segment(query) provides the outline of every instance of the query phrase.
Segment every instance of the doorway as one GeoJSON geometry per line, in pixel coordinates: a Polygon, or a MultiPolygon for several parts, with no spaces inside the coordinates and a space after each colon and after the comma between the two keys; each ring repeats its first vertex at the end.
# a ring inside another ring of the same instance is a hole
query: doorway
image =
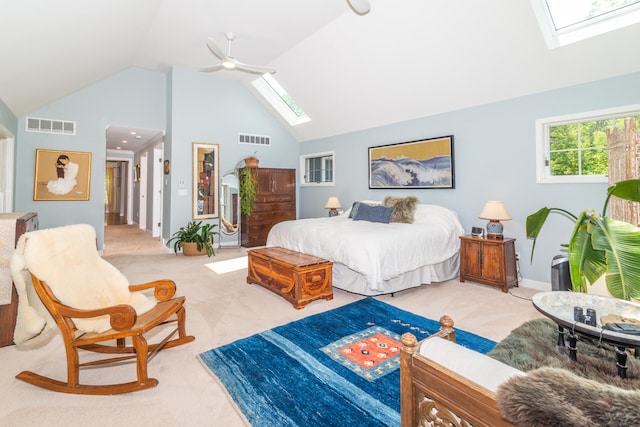
{"type": "Polygon", "coordinates": [[[15,141],[13,135],[6,129],[2,126],[0,126],[0,205],[0,213],[7,213],[13,211],[13,197],[14,175],[14,147],[15,141]]]}

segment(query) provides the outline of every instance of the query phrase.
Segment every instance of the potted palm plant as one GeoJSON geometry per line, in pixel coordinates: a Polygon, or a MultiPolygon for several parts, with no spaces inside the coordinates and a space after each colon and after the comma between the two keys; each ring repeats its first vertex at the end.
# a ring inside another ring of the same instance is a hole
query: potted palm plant
{"type": "Polygon", "coordinates": [[[587,283],[592,284],[606,273],[606,285],[609,292],[614,297],[627,300],[640,298],[640,228],[625,222],[616,220],[606,216],[609,200],[613,196],[626,200],[640,202],[640,179],[633,179],[619,182],[609,187],[601,215],[590,209],[577,216],[563,209],[545,207],[527,217],[526,228],[528,238],[534,239],[531,257],[533,261],[533,252],[538,235],[549,214],[553,212],[558,212],[575,221],[574,228],[567,246],[571,279],[574,291],[587,292],[587,283]]]}
{"type": "Polygon", "coordinates": [[[168,247],[172,241],[174,252],[177,254],[181,248],[185,256],[203,255],[205,254],[210,257],[215,254],[214,249],[214,236],[220,234],[213,230],[218,224],[202,224],[202,221],[191,221],[184,227],[180,227],[167,242],[168,247]]]}

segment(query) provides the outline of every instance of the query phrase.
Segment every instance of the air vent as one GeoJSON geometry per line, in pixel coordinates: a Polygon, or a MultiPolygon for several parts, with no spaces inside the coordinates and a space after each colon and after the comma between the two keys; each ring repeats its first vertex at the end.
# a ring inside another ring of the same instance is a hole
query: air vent
{"type": "Polygon", "coordinates": [[[268,136],[249,134],[244,134],[240,133],[239,136],[239,144],[257,145],[264,146],[270,146],[270,137],[268,136]]]}
{"type": "Polygon", "coordinates": [[[67,121],[39,118],[27,117],[26,122],[26,131],[31,132],[36,132],[57,134],[76,135],[76,123],[72,121],[67,121]]]}

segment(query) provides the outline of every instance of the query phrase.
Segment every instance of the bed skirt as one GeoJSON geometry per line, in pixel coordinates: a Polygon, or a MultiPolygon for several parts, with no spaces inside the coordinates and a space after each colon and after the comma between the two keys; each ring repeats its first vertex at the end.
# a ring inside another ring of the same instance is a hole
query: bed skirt
{"type": "Polygon", "coordinates": [[[358,294],[371,296],[392,293],[434,282],[442,282],[459,276],[459,253],[456,253],[454,256],[440,263],[427,266],[403,274],[390,279],[378,284],[371,284],[367,282],[366,278],[362,275],[343,264],[334,262],[333,267],[333,287],[337,288],[358,294]]]}

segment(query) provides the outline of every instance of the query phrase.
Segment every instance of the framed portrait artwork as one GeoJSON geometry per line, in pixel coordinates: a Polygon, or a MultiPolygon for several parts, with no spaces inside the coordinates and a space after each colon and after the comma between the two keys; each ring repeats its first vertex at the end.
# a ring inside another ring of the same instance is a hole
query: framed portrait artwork
{"type": "Polygon", "coordinates": [[[441,137],[400,143],[374,147],[369,147],[369,189],[397,189],[401,188],[422,189],[450,189],[455,188],[454,171],[453,135],[441,137]]]}
{"type": "Polygon", "coordinates": [[[219,215],[219,144],[197,143],[193,143],[193,219],[198,219],[217,218],[219,215]]]}
{"type": "Polygon", "coordinates": [[[90,200],[91,152],[79,152],[59,150],[52,150],[36,149],[35,175],[34,186],[34,201],[63,200],[90,200]]]}

